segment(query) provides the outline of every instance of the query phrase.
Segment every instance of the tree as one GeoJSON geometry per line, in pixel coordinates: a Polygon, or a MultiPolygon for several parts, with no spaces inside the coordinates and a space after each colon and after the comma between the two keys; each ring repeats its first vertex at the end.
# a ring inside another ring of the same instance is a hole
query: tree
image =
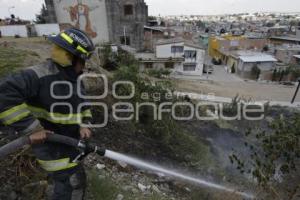
{"type": "Polygon", "coordinates": [[[166,22],[165,21],[161,21],[161,22],[160,26],[165,27],[166,27],[166,22]]]}
{"type": "Polygon", "coordinates": [[[266,27],[274,27],[275,25],[275,23],[273,22],[268,22],[266,25],[266,27]]]}
{"type": "Polygon", "coordinates": [[[287,70],[282,70],[280,71],[280,75],[279,82],[281,82],[285,76],[286,76],[290,73],[289,69],[285,69],[287,70]]]}
{"type": "Polygon", "coordinates": [[[269,47],[270,46],[266,45],[263,47],[263,51],[267,52],[268,50],[269,52],[269,47]]]}
{"type": "Polygon", "coordinates": [[[259,67],[258,67],[256,63],[252,68],[251,71],[252,76],[256,79],[254,80],[258,80],[261,73],[261,71],[259,67]]]}
{"type": "Polygon", "coordinates": [[[156,20],[157,19],[156,16],[148,16],[148,20],[156,20]]]}
{"type": "Polygon", "coordinates": [[[289,73],[291,73],[294,77],[296,81],[299,77],[300,79],[300,66],[298,65],[290,65],[288,69],[289,73]]]}
{"type": "Polygon", "coordinates": [[[232,74],[236,73],[235,64],[233,64],[231,68],[231,72],[232,74]]]}
{"type": "Polygon", "coordinates": [[[201,28],[205,28],[206,27],[205,23],[200,20],[199,19],[196,23],[197,26],[201,28]]]}
{"type": "Polygon", "coordinates": [[[298,21],[294,20],[293,20],[289,22],[289,31],[292,31],[293,27],[296,27],[298,25],[298,21]]]}
{"type": "Polygon", "coordinates": [[[45,5],[43,4],[39,15],[38,13],[36,16],[36,20],[34,22],[37,24],[43,24],[47,23],[47,20],[46,19],[48,15],[48,11],[45,5]]]}
{"type": "Polygon", "coordinates": [[[272,80],[273,82],[277,80],[277,69],[274,69],[272,76],[272,80]]]}
{"type": "Polygon", "coordinates": [[[247,137],[256,138],[247,141],[245,144],[251,155],[248,159],[241,155],[233,154],[229,157],[231,162],[235,164],[240,172],[250,174],[256,179],[260,186],[264,189],[271,195],[273,193],[277,198],[275,199],[285,199],[290,200],[297,199],[296,196],[300,189],[299,181],[300,155],[300,113],[294,113],[289,117],[285,117],[282,115],[269,124],[268,131],[262,130],[255,131],[251,129],[247,130],[245,134],[247,137]]]}
{"type": "Polygon", "coordinates": [[[226,32],[226,31],[223,27],[220,31],[221,34],[225,34],[226,32]]]}

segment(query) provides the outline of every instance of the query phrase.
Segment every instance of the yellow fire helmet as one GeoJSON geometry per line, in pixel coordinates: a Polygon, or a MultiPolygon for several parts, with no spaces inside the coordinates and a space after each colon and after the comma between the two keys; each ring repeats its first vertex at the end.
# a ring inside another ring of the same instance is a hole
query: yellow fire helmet
{"type": "Polygon", "coordinates": [[[52,49],[51,56],[52,60],[63,67],[67,67],[72,65],[73,58],[74,56],[70,53],[62,48],[55,44],[54,44],[52,49]]]}

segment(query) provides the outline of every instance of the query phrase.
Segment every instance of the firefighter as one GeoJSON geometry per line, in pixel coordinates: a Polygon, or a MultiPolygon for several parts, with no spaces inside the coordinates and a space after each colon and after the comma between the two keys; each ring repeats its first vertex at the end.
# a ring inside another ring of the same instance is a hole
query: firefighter
{"type": "Polygon", "coordinates": [[[84,88],[78,80],[83,71],[86,62],[91,56],[95,48],[93,42],[83,31],[73,28],[71,28],[55,36],[50,36],[49,39],[53,44],[51,56],[45,63],[28,68],[16,74],[10,76],[0,84],[0,121],[2,125],[14,128],[18,134],[29,134],[34,153],[41,167],[48,172],[53,182],[53,188],[49,199],[56,200],[84,199],[86,177],[82,165],[72,161],[80,154],[77,149],[64,145],[45,142],[48,134],[56,133],[78,139],[89,139],[92,135],[91,131],[86,125],[92,123],[92,115],[90,110],[85,101],[79,93],[84,94],[84,88]]]}

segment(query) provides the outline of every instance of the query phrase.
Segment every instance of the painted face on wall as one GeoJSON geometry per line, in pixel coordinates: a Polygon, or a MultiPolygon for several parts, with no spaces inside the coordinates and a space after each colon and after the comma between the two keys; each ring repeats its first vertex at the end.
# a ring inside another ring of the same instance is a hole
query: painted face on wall
{"type": "Polygon", "coordinates": [[[91,9],[89,5],[86,5],[81,2],[83,1],[78,1],[78,4],[65,8],[69,13],[71,20],[74,24],[74,26],[80,29],[85,31],[89,36],[93,38],[97,37],[97,33],[94,29],[92,24],[93,22],[90,17],[90,12],[99,7],[95,7],[94,9],[91,9]]]}

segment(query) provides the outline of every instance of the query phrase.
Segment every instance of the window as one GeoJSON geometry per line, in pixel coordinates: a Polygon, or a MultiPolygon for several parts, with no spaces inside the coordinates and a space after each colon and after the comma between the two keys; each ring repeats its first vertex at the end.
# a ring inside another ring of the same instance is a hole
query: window
{"type": "Polygon", "coordinates": [[[196,59],[197,57],[197,51],[187,50],[185,52],[185,58],[188,59],[196,59]]]}
{"type": "Polygon", "coordinates": [[[174,63],[172,62],[166,62],[165,64],[165,68],[168,69],[174,69],[174,63]]]}
{"type": "Polygon", "coordinates": [[[174,53],[183,53],[184,47],[182,46],[172,46],[171,48],[171,52],[174,53]]]}
{"type": "Polygon", "coordinates": [[[128,36],[124,37],[126,36],[121,36],[120,39],[120,43],[123,45],[130,45],[131,44],[130,41],[130,37],[128,36]]]}
{"type": "Polygon", "coordinates": [[[145,68],[148,69],[152,69],[153,67],[153,63],[145,63],[145,68]]]}
{"type": "Polygon", "coordinates": [[[124,14],[127,15],[133,15],[133,5],[125,5],[124,8],[124,14]]]}
{"type": "Polygon", "coordinates": [[[196,64],[184,64],[183,69],[183,71],[195,71],[196,69],[196,64]]]}

